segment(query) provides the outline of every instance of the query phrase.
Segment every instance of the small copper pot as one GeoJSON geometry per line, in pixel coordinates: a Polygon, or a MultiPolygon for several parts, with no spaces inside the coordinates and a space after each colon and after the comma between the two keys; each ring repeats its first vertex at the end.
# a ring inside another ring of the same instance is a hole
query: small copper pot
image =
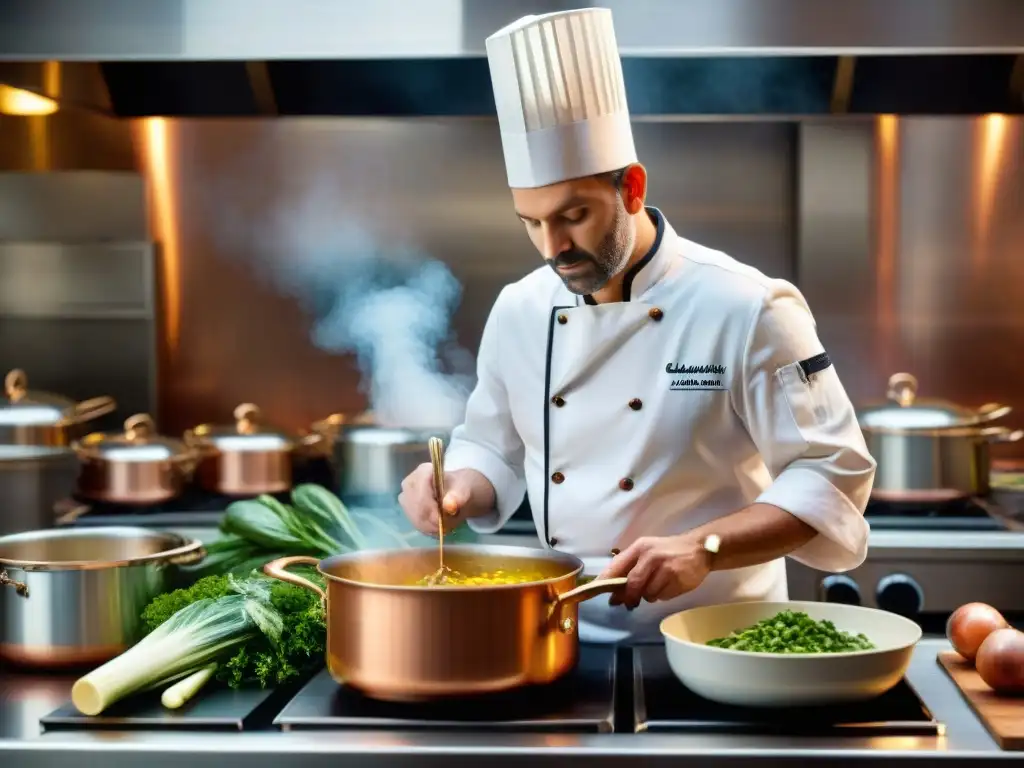
{"type": "Polygon", "coordinates": [[[0,444],[57,447],[66,447],[88,430],[87,423],[114,411],[117,405],[112,398],[103,396],[79,402],[61,396],[43,392],[36,392],[28,390],[28,379],[24,371],[17,369],[9,371],[4,380],[4,398],[0,398],[0,444]]]}
{"type": "Polygon", "coordinates": [[[196,479],[203,490],[234,496],[245,496],[285,492],[293,486],[293,459],[299,454],[321,453],[327,440],[323,434],[318,433],[302,436],[292,435],[264,425],[260,409],[251,403],[237,406],[234,412],[235,424],[226,426],[202,424],[185,433],[185,442],[198,456],[196,479]]]}
{"type": "Polygon", "coordinates": [[[626,578],[595,580],[578,587],[583,562],[563,552],[508,546],[457,545],[445,548],[445,564],[466,575],[496,570],[528,569],[546,577],[534,582],[488,586],[409,586],[438,569],[438,552],[431,548],[351,552],[322,560],[301,556],[278,559],[263,567],[266,575],[318,592],[326,607],[327,635],[326,665],[334,680],[382,700],[417,701],[501,691],[526,685],[551,683],[573,670],[579,655],[577,628],[579,602],[622,588],[626,578]],[[287,570],[291,565],[315,565],[328,582],[326,590],[287,570]]]}
{"type": "Polygon", "coordinates": [[[181,494],[191,477],[195,464],[195,455],[184,443],[158,435],[153,419],[147,414],[136,414],[125,421],[123,433],[94,433],[86,436],[72,445],[80,461],[78,486],[79,494],[88,499],[112,503],[131,504],[154,504],[164,502],[181,494]]]}

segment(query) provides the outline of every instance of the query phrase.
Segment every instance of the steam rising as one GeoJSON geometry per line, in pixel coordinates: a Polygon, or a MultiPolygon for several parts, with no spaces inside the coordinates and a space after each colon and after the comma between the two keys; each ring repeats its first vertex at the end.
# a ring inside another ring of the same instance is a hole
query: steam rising
{"type": "Polygon", "coordinates": [[[225,250],[255,257],[260,274],[277,289],[296,298],[313,317],[312,340],[319,349],[338,354],[355,354],[362,376],[361,389],[368,394],[377,423],[418,428],[450,428],[461,422],[468,393],[473,383],[473,357],[450,338],[450,322],[461,296],[461,286],[447,266],[420,250],[406,246],[382,247],[367,229],[338,217],[342,210],[332,181],[312,179],[299,201],[292,190],[287,205],[274,206],[275,214],[255,221],[225,207],[223,201],[241,196],[221,196],[215,230],[225,250]]]}

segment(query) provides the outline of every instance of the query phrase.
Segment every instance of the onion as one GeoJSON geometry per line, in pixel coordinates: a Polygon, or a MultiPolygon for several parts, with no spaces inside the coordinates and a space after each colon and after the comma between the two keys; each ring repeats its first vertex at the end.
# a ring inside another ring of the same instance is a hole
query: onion
{"type": "Polygon", "coordinates": [[[992,632],[983,642],[977,653],[976,667],[981,679],[997,692],[1014,693],[1024,692],[1024,633],[1013,628],[1003,628],[992,632]]]}
{"type": "Polygon", "coordinates": [[[974,661],[980,647],[984,640],[995,631],[1009,626],[1004,617],[994,607],[981,603],[968,603],[957,609],[950,617],[947,623],[946,632],[947,637],[958,653],[969,661],[974,661]]]}

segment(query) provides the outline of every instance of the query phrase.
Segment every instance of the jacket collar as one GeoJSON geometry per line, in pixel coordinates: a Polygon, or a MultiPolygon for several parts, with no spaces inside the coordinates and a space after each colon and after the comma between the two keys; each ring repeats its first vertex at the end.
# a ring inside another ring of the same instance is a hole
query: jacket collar
{"type": "MultiPolygon", "coordinates": [[[[656,225],[656,237],[649,251],[626,272],[623,279],[623,301],[627,302],[639,299],[668,272],[670,262],[671,245],[665,245],[675,239],[675,234],[662,213],[656,208],[647,206],[646,211],[656,225]]],[[[581,304],[595,305],[598,303],[589,295],[575,297],[577,307],[581,304]]]]}

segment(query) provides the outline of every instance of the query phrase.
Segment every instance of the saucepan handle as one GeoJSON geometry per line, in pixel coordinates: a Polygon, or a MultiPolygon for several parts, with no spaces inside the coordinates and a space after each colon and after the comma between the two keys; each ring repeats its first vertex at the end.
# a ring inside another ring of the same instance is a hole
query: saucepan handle
{"type": "Polygon", "coordinates": [[[287,571],[288,568],[295,565],[308,565],[317,566],[320,562],[319,558],[307,556],[290,556],[275,560],[266,564],[263,568],[264,573],[270,577],[314,592],[326,603],[326,593],[322,588],[305,578],[287,571]]]}
{"type": "Polygon", "coordinates": [[[984,440],[991,443],[1007,443],[1020,441],[1024,436],[1024,430],[1011,430],[1005,427],[988,427],[979,431],[979,436],[984,440]]]}
{"type": "Polygon", "coordinates": [[[0,570],[0,586],[8,586],[12,587],[17,595],[24,598],[29,598],[29,591],[27,585],[22,582],[16,581],[10,578],[5,570],[0,570]]]}
{"type": "Polygon", "coordinates": [[[565,609],[576,605],[597,596],[614,592],[625,586],[628,580],[624,577],[591,580],[557,596],[553,600],[549,614],[549,621],[556,622],[560,631],[566,634],[572,634],[576,629],[576,623],[572,616],[564,616],[565,609]]]}
{"type": "Polygon", "coordinates": [[[987,422],[1000,419],[1008,415],[1013,410],[1011,406],[1004,405],[996,403],[988,403],[978,408],[977,412],[979,420],[983,422],[987,422]]]}

